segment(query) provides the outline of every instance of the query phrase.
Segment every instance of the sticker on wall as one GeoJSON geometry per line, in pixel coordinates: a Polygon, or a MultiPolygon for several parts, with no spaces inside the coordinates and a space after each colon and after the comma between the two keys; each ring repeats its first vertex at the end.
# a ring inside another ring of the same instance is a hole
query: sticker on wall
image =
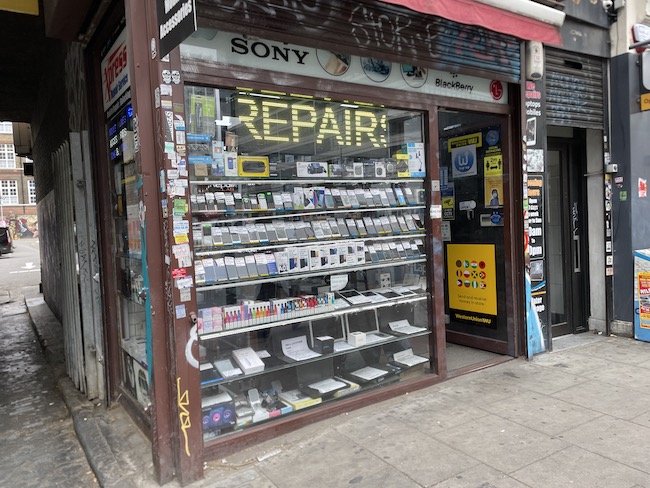
{"type": "Polygon", "coordinates": [[[428,72],[427,68],[420,67],[411,65],[401,64],[401,73],[404,80],[408,85],[414,88],[419,88],[424,85],[427,80],[428,72]]]}
{"type": "Polygon", "coordinates": [[[173,113],[170,109],[164,112],[166,124],[165,125],[165,142],[174,142],[174,132],[173,119],[174,121],[173,113]]]}
{"type": "Polygon", "coordinates": [[[451,242],[452,238],[451,227],[451,223],[448,221],[442,221],[441,226],[441,230],[442,238],[443,242],[451,242]]]}
{"type": "Polygon", "coordinates": [[[162,70],[162,79],[165,84],[170,84],[172,80],[171,77],[171,71],[166,69],[164,70],[162,70]]]}
{"type": "Polygon", "coordinates": [[[188,205],[186,200],[184,199],[174,199],[173,215],[176,217],[180,217],[185,216],[189,209],[188,210],[188,205]]]}
{"type": "Polygon", "coordinates": [[[619,194],[620,201],[627,201],[627,191],[620,191],[619,194]]]}
{"type": "Polygon", "coordinates": [[[193,286],[193,280],[192,276],[186,276],[188,277],[181,278],[176,281],[176,287],[179,289],[185,289],[192,288],[193,286]]]}
{"type": "Polygon", "coordinates": [[[185,129],[185,123],[183,118],[182,115],[176,114],[175,113],[174,126],[175,130],[179,131],[180,130],[184,131],[185,129]]]}
{"type": "Polygon", "coordinates": [[[351,63],[351,55],[322,50],[318,49],[316,55],[317,55],[317,59],[321,67],[329,74],[333,76],[340,76],[347,72],[351,63]]]}
{"type": "Polygon", "coordinates": [[[159,183],[160,187],[160,191],[161,193],[165,193],[166,189],[166,185],[165,172],[164,170],[160,170],[160,174],[159,177],[160,181],[159,183]]]}
{"type": "Polygon", "coordinates": [[[177,70],[172,70],[171,75],[172,82],[177,85],[179,84],[181,80],[181,76],[179,71],[177,70]]]}
{"type": "Polygon", "coordinates": [[[445,188],[441,189],[442,215],[444,220],[455,220],[455,196],[454,183],[449,183],[445,188]]]}
{"type": "Polygon", "coordinates": [[[527,118],[526,129],[526,143],[531,146],[535,146],[537,142],[537,117],[527,118]]]}
{"type": "Polygon", "coordinates": [[[163,110],[167,110],[171,111],[172,109],[172,102],[171,100],[163,99],[161,101],[161,107],[163,110]]]}
{"type": "Polygon", "coordinates": [[[172,85],[160,84],[160,90],[161,96],[166,96],[171,97],[173,93],[172,85]]]}
{"type": "Polygon", "coordinates": [[[179,291],[180,302],[187,302],[191,301],[191,289],[183,289],[179,291]]]}
{"type": "Polygon", "coordinates": [[[365,57],[360,58],[362,68],[364,72],[369,79],[375,82],[380,83],[386,80],[390,76],[392,65],[390,62],[374,58],[365,57]]]}
{"type": "Polygon", "coordinates": [[[638,197],[641,198],[647,198],[647,179],[639,178],[638,181],[638,197]]]}
{"type": "Polygon", "coordinates": [[[544,172],[544,151],[541,149],[527,149],[527,156],[528,172],[544,172]]]}
{"type": "Polygon", "coordinates": [[[177,278],[183,278],[187,276],[187,270],[184,268],[177,268],[172,270],[172,278],[176,279],[177,278]]]}
{"type": "Polygon", "coordinates": [[[151,59],[155,59],[157,55],[156,45],[156,41],[155,38],[152,37],[151,39],[150,46],[151,55],[151,59]]]}
{"type": "Polygon", "coordinates": [[[176,319],[181,319],[186,317],[186,309],[185,305],[178,305],[175,307],[175,311],[176,319]]]}
{"type": "Polygon", "coordinates": [[[161,101],[160,88],[158,87],[156,87],[154,91],[155,107],[156,108],[160,108],[160,99],[161,101]]]}
{"type": "Polygon", "coordinates": [[[530,260],[530,276],[532,281],[544,281],[544,260],[530,260]]]}

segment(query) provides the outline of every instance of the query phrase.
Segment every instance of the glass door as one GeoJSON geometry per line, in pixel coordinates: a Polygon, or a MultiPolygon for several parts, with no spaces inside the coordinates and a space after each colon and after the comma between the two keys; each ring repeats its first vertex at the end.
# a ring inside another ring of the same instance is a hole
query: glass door
{"type": "Polygon", "coordinates": [[[508,173],[506,119],[500,116],[468,112],[440,111],[439,116],[439,133],[440,173],[443,213],[443,238],[445,242],[445,255],[447,342],[499,353],[507,353],[509,340],[507,303],[510,293],[506,278],[506,258],[504,228],[509,201],[506,182],[508,173]]]}

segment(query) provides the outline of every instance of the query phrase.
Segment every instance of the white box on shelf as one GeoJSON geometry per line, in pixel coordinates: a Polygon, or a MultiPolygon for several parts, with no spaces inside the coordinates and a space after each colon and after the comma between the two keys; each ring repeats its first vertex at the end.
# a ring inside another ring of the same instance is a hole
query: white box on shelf
{"type": "Polygon", "coordinates": [[[232,351],[232,357],[246,375],[263,371],[265,366],[259,357],[251,347],[248,347],[232,351]]]}
{"type": "Polygon", "coordinates": [[[362,346],[366,344],[366,334],[362,332],[350,332],[348,335],[348,340],[347,338],[348,343],[354,347],[358,347],[362,346]]]}

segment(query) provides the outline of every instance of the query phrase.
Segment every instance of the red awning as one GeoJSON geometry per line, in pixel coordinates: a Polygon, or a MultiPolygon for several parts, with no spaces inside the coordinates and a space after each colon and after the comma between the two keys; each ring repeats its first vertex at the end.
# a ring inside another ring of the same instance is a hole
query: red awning
{"type": "Polygon", "coordinates": [[[562,45],[561,36],[557,26],[523,15],[472,0],[381,0],[387,3],[399,5],[421,13],[437,16],[463,24],[474,25],[497,32],[514,36],[521,39],[539,41],[547,44],[562,45]]]}

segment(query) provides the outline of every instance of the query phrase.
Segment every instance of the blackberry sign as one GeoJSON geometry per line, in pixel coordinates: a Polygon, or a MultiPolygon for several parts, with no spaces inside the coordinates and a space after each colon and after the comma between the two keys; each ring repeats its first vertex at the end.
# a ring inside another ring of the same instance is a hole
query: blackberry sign
{"type": "Polygon", "coordinates": [[[197,27],[196,18],[196,8],[194,0],[157,0],[157,10],[159,30],[159,54],[161,58],[165,56],[195,31],[197,27]]]}

